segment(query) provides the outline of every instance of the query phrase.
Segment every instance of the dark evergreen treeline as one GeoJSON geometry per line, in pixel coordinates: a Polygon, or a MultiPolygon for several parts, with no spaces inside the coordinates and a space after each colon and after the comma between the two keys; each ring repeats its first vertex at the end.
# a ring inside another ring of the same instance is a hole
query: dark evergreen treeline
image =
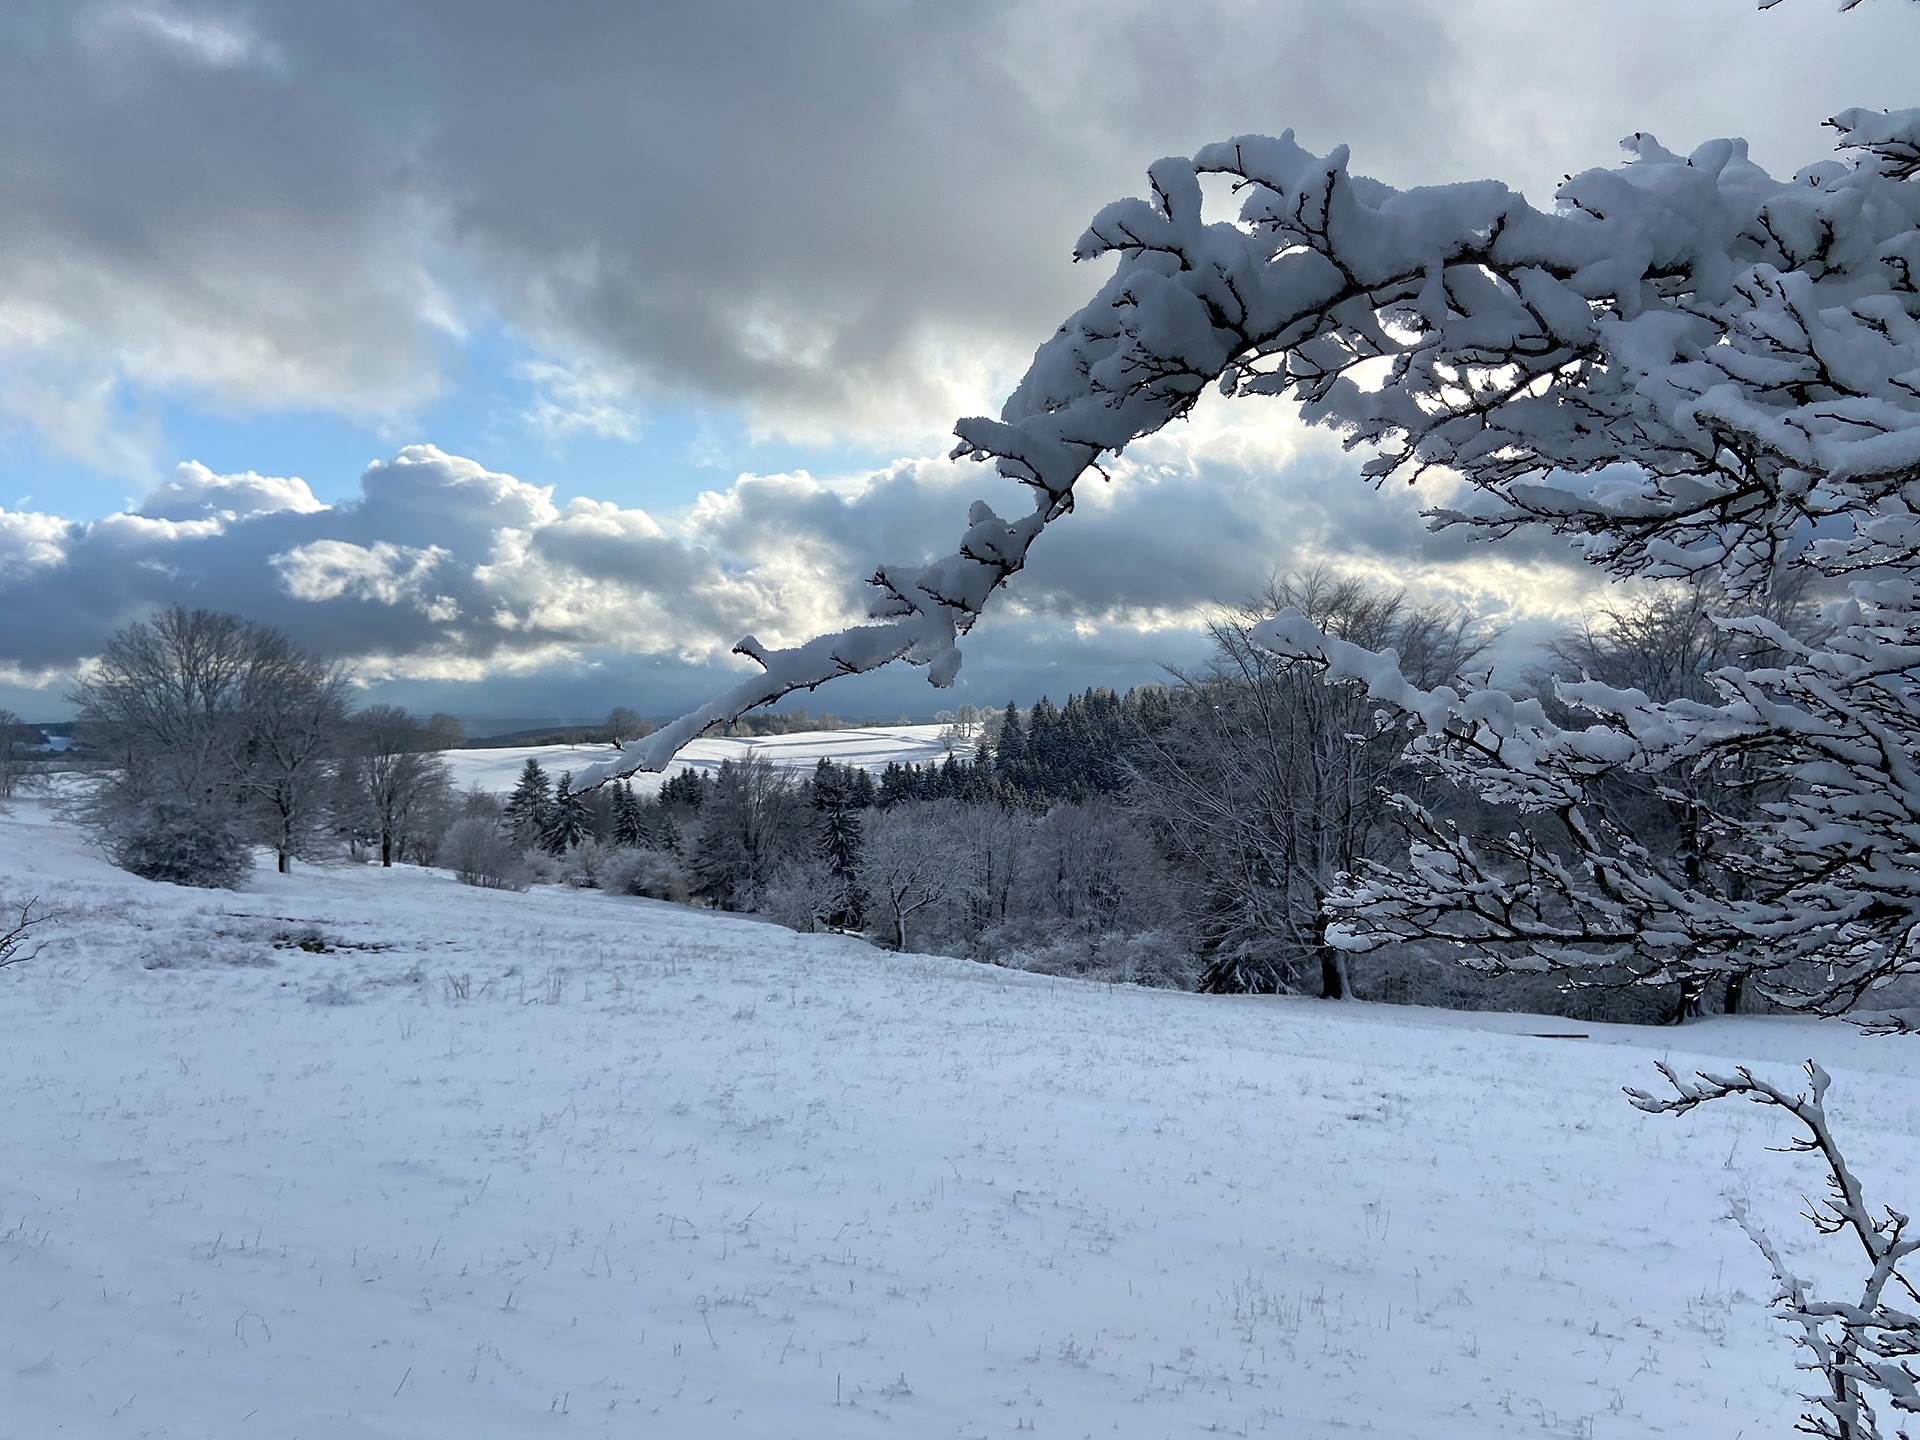
{"type": "Polygon", "coordinates": [[[889,764],[877,773],[823,758],[807,776],[784,775],[763,760],[726,761],[713,772],[684,770],[668,777],[654,797],[639,796],[626,781],[585,795],[573,791],[569,774],[553,778],[531,757],[501,809],[499,826],[518,852],[548,855],[566,871],[598,885],[605,852],[651,852],[678,867],[671,878],[659,863],[639,875],[622,872],[619,887],[650,893],[678,890],[728,910],[765,908],[784,886],[786,907],[802,902],[810,921],[839,928],[857,928],[867,919],[868,896],[860,878],[868,847],[869,813],[942,804],[1036,818],[1064,804],[1117,800],[1128,784],[1128,767],[1138,748],[1176,709],[1164,690],[1150,686],[1122,695],[1093,688],[1057,706],[1046,697],[1024,712],[1012,705],[937,763],[889,764]]]}
{"type": "MultiPolygon", "coordinates": [[[[823,760],[812,776],[800,782],[807,804],[852,811],[911,803],[953,800],[971,804],[990,803],[1044,810],[1054,803],[1122,795],[1128,787],[1129,766],[1144,738],[1167,725],[1176,712],[1176,700],[1164,686],[1144,686],[1120,695],[1111,689],[1091,688],[1058,706],[1044,696],[1025,712],[1010,703],[969,755],[955,749],[943,761],[920,764],[890,762],[875,776],[861,768],[823,760]]],[[[642,808],[650,803],[682,815],[698,812],[734,762],[725,762],[714,772],[683,770],[666,779],[655,802],[631,801],[642,808]]],[[[530,781],[525,773],[509,805],[509,815],[539,811],[552,787],[542,774],[530,781]]],[[[546,831],[535,824],[526,835],[556,853],[546,831]]],[[[603,823],[595,833],[603,840],[611,835],[603,823]]]]}
{"type": "Polygon", "coordinates": [[[1163,686],[1142,686],[1121,695],[1107,688],[1090,688],[1057,706],[1044,695],[1025,713],[1010,703],[970,758],[951,753],[942,763],[921,765],[890,763],[881,771],[874,803],[884,809],[900,803],[954,800],[966,803],[995,803],[1042,811],[1057,803],[1120,796],[1128,791],[1132,764],[1149,738],[1170,723],[1177,711],[1176,697],[1163,686]]]}
{"type": "Polygon", "coordinates": [[[1166,726],[1174,715],[1175,701],[1165,686],[1134,687],[1123,698],[1110,689],[1091,688],[1057,707],[1044,695],[1024,716],[1011,703],[1001,717],[991,754],[991,782],[1012,802],[1044,808],[1050,803],[1119,795],[1129,787],[1129,762],[1137,755],[1145,738],[1166,726]]]}

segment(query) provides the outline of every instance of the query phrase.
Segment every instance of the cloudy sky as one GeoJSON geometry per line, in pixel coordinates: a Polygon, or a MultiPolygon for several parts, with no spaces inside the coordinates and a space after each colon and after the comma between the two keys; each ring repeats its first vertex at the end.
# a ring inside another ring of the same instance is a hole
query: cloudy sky
{"type": "MultiPolygon", "coordinates": [[[[1068,262],[1071,243],[1102,202],[1140,190],[1148,162],[1234,133],[1292,128],[1313,149],[1351,143],[1355,168],[1399,185],[1498,176],[1544,203],[1563,173],[1615,161],[1620,135],[1650,129],[1675,148],[1737,134],[1778,174],[1828,153],[1820,121],[1841,107],[1919,104],[1920,4],[1794,0],[1761,14],[1750,0],[1235,0],[809,1],[531,5],[495,0],[294,3],[14,0],[0,12],[0,705],[52,719],[74,668],[127,620],[175,600],[262,617],[353,661],[370,694],[424,708],[533,717],[680,710],[726,681],[735,638],[794,642],[860,614],[860,575],[950,550],[970,501],[1000,482],[943,458],[954,417],[995,411],[1035,346],[1105,278],[1068,262]]],[[[1275,404],[1217,404],[1137,451],[1053,533],[973,638],[958,691],[933,693],[915,672],[861,679],[813,703],[852,714],[913,713],[1141,679],[1198,654],[1198,619],[1275,571],[1323,562],[1465,604],[1527,637],[1591,600],[1591,582],[1551,550],[1471,547],[1423,532],[1419,494],[1365,490],[1350,459],[1275,404]]]]}

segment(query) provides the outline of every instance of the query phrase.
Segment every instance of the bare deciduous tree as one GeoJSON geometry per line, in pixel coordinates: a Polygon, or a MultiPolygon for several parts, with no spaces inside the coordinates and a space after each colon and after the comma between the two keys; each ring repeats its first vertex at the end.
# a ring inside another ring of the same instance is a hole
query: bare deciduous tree
{"type": "Polygon", "coordinates": [[[10,710],[0,707],[0,802],[10,798],[23,770],[20,738],[21,723],[19,717],[10,710]]]}
{"type": "Polygon", "coordinates": [[[858,875],[872,907],[890,923],[896,950],[906,951],[909,945],[909,919],[949,897],[960,882],[954,862],[951,828],[953,801],[911,803],[866,813],[864,842],[858,875]]]}
{"type": "Polygon", "coordinates": [[[93,790],[85,817],[117,864],[145,877],[198,885],[232,885],[249,866],[242,815],[243,796],[237,758],[244,748],[243,692],[250,641],[249,627],[237,617],[175,606],[146,622],[135,622],[115,635],[72,693],[84,736],[112,766],[110,777],[93,790]]]}
{"type": "Polygon", "coordinates": [[[253,832],[275,851],[278,871],[287,873],[294,856],[305,854],[320,831],[346,713],[346,681],[342,670],[297,647],[279,631],[249,626],[249,655],[241,682],[242,729],[238,771],[254,822],[253,832]]]}
{"type": "Polygon", "coordinates": [[[44,907],[36,896],[9,908],[11,915],[0,913],[0,969],[31,961],[40,953],[39,930],[56,918],[54,912],[44,907]]]}
{"type": "Polygon", "coordinates": [[[451,786],[446,762],[430,749],[426,727],[398,706],[378,705],[365,708],[352,717],[352,752],[347,769],[354,796],[363,813],[369,836],[377,838],[382,867],[390,867],[409,839],[416,839],[429,810],[447,797],[451,786]]]}
{"type": "Polygon", "coordinates": [[[220,613],[176,607],[116,633],[71,694],[79,709],[82,736],[110,763],[109,777],[94,790],[84,813],[118,864],[143,876],[199,885],[230,885],[249,868],[248,842],[258,840],[274,847],[282,871],[317,833],[344,710],[344,677],[338,668],[297,646],[279,630],[220,613]]]}
{"type": "Polygon", "coordinates": [[[710,794],[704,799],[689,839],[689,868],[695,891],[724,909],[751,909],[778,869],[793,857],[809,850],[814,816],[789,777],[763,757],[750,754],[739,761],[724,761],[710,794]]]}
{"type": "Polygon", "coordinates": [[[1385,788],[1390,777],[1404,774],[1405,726],[1388,721],[1357,686],[1327,686],[1313,668],[1288,661],[1252,642],[1248,631],[1263,617],[1290,606],[1325,628],[1370,648],[1390,647],[1431,683],[1451,678],[1480,648],[1465,620],[1442,609],[1412,606],[1404,594],[1318,571],[1273,583],[1246,607],[1211,624],[1215,658],[1205,670],[1185,677],[1177,722],[1145,737],[1137,770],[1142,808],[1164,831],[1176,856],[1202,878],[1204,943],[1211,958],[1202,986],[1215,992],[1292,990],[1301,967],[1314,974],[1321,995],[1337,999],[1347,993],[1342,954],[1327,943],[1324,898],[1338,878],[1378,851],[1392,827],[1385,788]]]}

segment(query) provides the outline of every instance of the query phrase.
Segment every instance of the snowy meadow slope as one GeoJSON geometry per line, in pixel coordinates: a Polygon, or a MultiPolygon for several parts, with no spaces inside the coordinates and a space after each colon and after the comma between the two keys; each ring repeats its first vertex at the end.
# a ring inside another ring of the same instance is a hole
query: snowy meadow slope
{"type": "Polygon", "coordinates": [[[306,867],[235,894],[154,886],[111,870],[47,810],[22,803],[0,821],[0,890],[56,899],[71,915],[38,962],[0,973],[8,1105],[0,1110],[0,1436],[953,1436],[1004,1435],[1760,1436],[1789,1434],[1798,1407],[1792,1348],[1767,1316],[1764,1266],[1725,1216],[1727,1193],[1745,1193],[1806,1270],[1838,1277],[1843,1263],[1793,1217],[1816,1172],[1764,1148],[1784,1137],[1765,1112],[1726,1105],[1675,1122],[1638,1115],[1619,1095],[1659,1055],[1752,1059],[1784,1078],[1808,1054],[1835,1071],[1835,1106],[1872,1195],[1897,1202],[1920,1193],[1920,1050],[1838,1026],[1750,1019],[1648,1033],[1508,1016],[1170,994],[1045,979],[595,892],[466,890],[432,870],[306,867]]]}

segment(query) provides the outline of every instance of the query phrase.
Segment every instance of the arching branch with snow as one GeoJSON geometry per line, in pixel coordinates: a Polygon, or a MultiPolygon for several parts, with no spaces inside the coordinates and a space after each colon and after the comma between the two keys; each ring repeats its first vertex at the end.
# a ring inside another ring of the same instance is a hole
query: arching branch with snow
{"type": "MultiPolygon", "coordinates": [[[[782,650],[739,642],[764,671],[647,739],[630,743],[591,779],[661,766],[693,736],[786,695],[905,658],[947,685],[960,667],[959,643],[1048,526],[1071,511],[1075,486],[1102,459],[1187,413],[1210,383],[1236,395],[1284,395],[1377,454],[1364,468],[1376,480],[1442,466],[1468,479],[1492,504],[1441,518],[1497,534],[1537,523],[1581,539],[1592,559],[1625,574],[1687,574],[1712,565],[1737,584],[1760,584],[1799,536],[1866,496],[1906,514],[1900,490],[1920,453],[1911,295],[1920,270],[1914,175],[1920,114],[1848,111],[1833,120],[1851,156],[1775,181],[1748,160],[1742,142],[1716,141],[1682,158],[1637,135],[1629,164],[1570,177],[1547,213],[1496,181],[1398,191],[1350,172],[1345,148],[1317,157],[1286,136],[1241,138],[1151,166],[1152,197],[1108,205],[1079,240],[1075,258],[1119,257],[1115,275],[1041,349],[999,418],[961,421],[955,454],[987,462],[1032,490],[1032,510],[1009,522],[977,502],[957,551],[927,567],[883,566],[874,576],[873,623],[782,650]],[[1228,176],[1243,196],[1237,219],[1204,219],[1200,176],[1228,176]]],[[[1856,546],[1911,548],[1911,538],[1854,536],[1856,546]]]]}
{"type": "MultiPolygon", "coordinates": [[[[1712,980],[1756,976],[1774,998],[1823,1010],[1848,1010],[1889,979],[1915,970],[1920,938],[1920,571],[1920,182],[1920,112],[1848,112],[1834,121],[1853,160],[1811,167],[1786,187],[1761,179],[1734,151],[1712,146],[1678,167],[1661,151],[1652,168],[1672,216],[1671,236],[1719,234],[1717,248],[1642,266],[1639,304],[1591,302],[1599,353],[1520,386],[1458,364],[1402,371],[1377,391],[1337,400],[1365,440],[1408,436],[1376,466],[1448,463],[1474,482],[1485,504],[1439,520],[1501,533],[1531,525],[1571,535],[1614,574],[1645,579],[1714,577],[1727,603],[1716,623],[1744,640],[1752,658],[1711,672],[1706,697],[1657,697],[1591,680],[1560,685],[1559,698],[1592,722],[1573,729],[1499,691],[1417,690],[1400,676],[1393,657],[1331,642],[1294,616],[1276,617],[1262,638],[1372,693],[1407,717],[1414,755],[1436,771],[1531,818],[1507,835],[1469,836],[1410,802],[1404,807],[1416,837],[1412,866],[1395,873],[1368,866],[1332,898],[1335,940],[1363,950],[1392,939],[1450,942],[1484,966],[1552,966],[1699,991],[1712,980]],[[1609,811],[1608,792],[1634,784],[1675,810],[1679,843],[1659,848],[1609,811]],[[1772,614],[1775,594],[1810,582],[1845,598],[1813,634],[1790,631],[1772,614]],[[1443,390],[1413,403],[1440,420],[1426,436],[1391,417],[1437,373],[1443,390]],[[1489,385],[1506,394],[1473,416],[1489,385]],[[1745,213],[1728,196],[1760,197],[1745,213]]],[[[1601,185],[1562,192],[1597,218],[1619,210],[1601,185]]]]}

